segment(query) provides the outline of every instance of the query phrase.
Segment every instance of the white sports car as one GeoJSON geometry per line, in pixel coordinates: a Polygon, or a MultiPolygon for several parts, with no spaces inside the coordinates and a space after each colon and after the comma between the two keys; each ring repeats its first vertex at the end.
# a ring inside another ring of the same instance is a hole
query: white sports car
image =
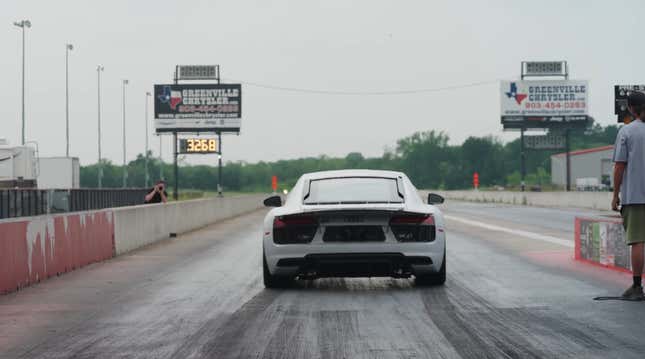
{"type": "Polygon", "coordinates": [[[433,205],[443,203],[443,197],[429,193],[427,205],[422,201],[417,190],[406,175],[400,172],[365,170],[339,170],[305,174],[297,182],[283,204],[280,196],[269,197],[264,202],[265,206],[274,207],[265,217],[263,227],[263,272],[264,283],[267,288],[287,286],[293,279],[312,279],[324,277],[385,277],[408,278],[414,275],[417,285],[442,285],[446,280],[446,253],[444,220],[441,211],[433,205]]]}

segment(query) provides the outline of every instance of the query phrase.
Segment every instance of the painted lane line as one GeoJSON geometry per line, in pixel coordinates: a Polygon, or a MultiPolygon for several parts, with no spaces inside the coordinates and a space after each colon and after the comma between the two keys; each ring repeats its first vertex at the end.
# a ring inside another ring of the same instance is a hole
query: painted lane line
{"type": "Polygon", "coordinates": [[[455,217],[450,215],[444,215],[444,218],[450,220],[473,226],[495,231],[507,233],[523,237],[542,241],[563,246],[570,248],[574,248],[574,242],[572,241],[552,236],[522,230],[518,230],[471,220],[459,217],[455,217]]]}

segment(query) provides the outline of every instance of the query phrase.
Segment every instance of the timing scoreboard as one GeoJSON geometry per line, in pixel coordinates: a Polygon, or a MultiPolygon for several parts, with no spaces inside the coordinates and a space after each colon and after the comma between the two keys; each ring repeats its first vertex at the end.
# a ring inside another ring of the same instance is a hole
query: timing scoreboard
{"type": "Polygon", "coordinates": [[[627,98],[631,93],[636,91],[645,93],[645,85],[614,85],[615,93],[615,113],[617,116],[618,122],[628,124],[633,120],[632,116],[627,107],[627,98]]]}
{"type": "Polygon", "coordinates": [[[179,154],[211,154],[218,153],[218,144],[216,139],[212,138],[179,138],[179,154]]]}
{"type": "Polygon", "coordinates": [[[522,64],[522,77],[529,76],[541,77],[542,76],[546,77],[555,76],[568,76],[568,67],[566,61],[523,61],[522,64]]]}

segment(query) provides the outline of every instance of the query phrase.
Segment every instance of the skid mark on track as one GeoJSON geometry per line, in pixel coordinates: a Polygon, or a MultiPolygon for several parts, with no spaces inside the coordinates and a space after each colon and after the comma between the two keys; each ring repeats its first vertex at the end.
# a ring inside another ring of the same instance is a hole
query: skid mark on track
{"type": "Polygon", "coordinates": [[[395,358],[459,358],[447,340],[437,338],[438,330],[430,324],[418,295],[419,291],[410,285],[410,281],[399,280],[341,279],[325,279],[316,281],[301,282],[286,290],[281,291],[279,297],[267,300],[262,293],[232,315],[210,334],[213,338],[203,345],[196,343],[197,350],[190,358],[395,358]],[[392,303],[393,296],[399,297],[407,305],[399,309],[397,303],[392,303]]]}
{"type": "Polygon", "coordinates": [[[307,331],[307,322],[302,320],[301,313],[293,308],[286,309],[279,307],[275,310],[281,313],[280,320],[273,333],[266,333],[266,336],[270,338],[265,348],[261,349],[261,358],[306,358],[312,356],[311,349],[315,343],[312,342],[312,334],[307,331]]]}
{"type": "Polygon", "coordinates": [[[547,358],[608,356],[615,348],[624,348],[626,343],[621,343],[620,339],[609,333],[597,328],[591,329],[573,319],[551,311],[546,308],[496,308],[481,297],[451,277],[445,288],[433,288],[423,292],[422,297],[426,310],[434,324],[439,328],[461,357],[465,358],[547,358]]]}
{"type": "Polygon", "coordinates": [[[358,311],[342,310],[335,310],[333,311],[319,311],[314,313],[314,319],[318,329],[318,344],[320,352],[320,357],[324,359],[345,358],[352,357],[351,353],[360,352],[362,350],[352,350],[353,347],[360,343],[360,339],[358,319],[358,311]],[[338,345],[343,342],[346,345],[338,345]]]}
{"type": "Polygon", "coordinates": [[[188,357],[205,358],[237,358],[258,357],[260,353],[256,349],[263,346],[258,345],[260,340],[264,339],[271,330],[267,328],[265,333],[260,333],[255,337],[249,337],[249,334],[258,320],[268,323],[275,323],[275,318],[267,318],[266,316],[275,316],[280,313],[267,310],[281,293],[280,291],[268,290],[264,290],[249,301],[233,314],[213,332],[209,332],[209,326],[205,326],[204,330],[199,335],[212,335],[210,339],[200,348],[199,352],[193,354],[188,357]],[[256,350],[256,353],[249,353],[249,348],[251,351],[256,350]],[[243,340],[253,338],[248,342],[243,340]]]}

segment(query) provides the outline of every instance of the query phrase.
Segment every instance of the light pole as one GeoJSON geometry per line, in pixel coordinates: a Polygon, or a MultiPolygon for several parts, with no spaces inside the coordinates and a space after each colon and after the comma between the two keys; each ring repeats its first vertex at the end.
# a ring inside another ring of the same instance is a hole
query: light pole
{"type": "Polygon", "coordinates": [[[103,175],[102,171],[101,154],[101,74],[104,70],[104,67],[98,64],[97,69],[97,87],[98,91],[97,92],[98,96],[97,101],[97,108],[98,130],[98,189],[102,188],[102,179],[103,175]]]}
{"type": "Polygon", "coordinates": [[[28,20],[23,20],[19,22],[14,22],[14,25],[22,29],[22,145],[25,146],[25,29],[31,27],[31,22],[28,20]]]}
{"type": "Polygon", "coordinates": [[[151,93],[150,92],[146,92],[145,103],[145,119],[144,123],[145,127],[145,178],[145,186],[147,189],[149,181],[148,164],[148,147],[149,149],[148,142],[148,109],[149,97],[151,97],[151,93]]]}
{"type": "Polygon", "coordinates": [[[125,188],[127,184],[127,178],[128,176],[126,164],[126,105],[125,101],[126,97],[126,85],[130,82],[125,78],[122,82],[122,92],[123,96],[122,100],[123,104],[123,114],[122,112],[123,120],[123,183],[122,187],[125,188]]]}
{"type": "Polygon", "coordinates": [[[66,61],[65,65],[66,67],[65,71],[66,75],[66,157],[69,157],[69,146],[70,148],[69,141],[69,52],[74,49],[72,44],[66,44],[66,61]]]}

